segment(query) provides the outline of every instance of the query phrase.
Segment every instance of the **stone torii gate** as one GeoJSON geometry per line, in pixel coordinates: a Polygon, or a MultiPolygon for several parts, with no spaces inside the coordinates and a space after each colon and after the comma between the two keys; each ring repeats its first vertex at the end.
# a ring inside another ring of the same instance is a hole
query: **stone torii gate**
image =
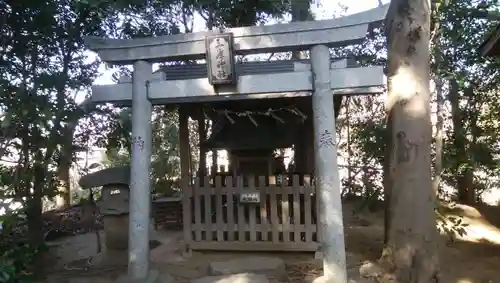
{"type": "Polygon", "coordinates": [[[125,40],[88,37],[85,42],[88,48],[96,52],[103,61],[116,65],[132,64],[134,69],[131,80],[112,85],[96,85],[92,87],[92,102],[132,106],[132,133],[133,137],[130,190],[129,255],[128,279],[132,281],[150,282],[156,280],[157,272],[151,272],[149,264],[149,230],[151,201],[150,194],[151,124],[152,104],[159,104],[238,100],[245,99],[262,99],[278,97],[312,96],[315,149],[315,172],[319,209],[319,220],[318,227],[322,239],[320,244],[324,262],[324,278],[327,282],[346,283],[347,279],[341,200],[340,179],[338,170],[333,99],[333,94],[373,94],[382,92],[381,87],[383,83],[383,67],[366,67],[346,68],[347,65],[340,66],[331,65],[329,48],[341,47],[362,42],[371,28],[385,19],[389,5],[337,19],[228,29],[223,33],[207,32],[125,40]],[[310,64],[299,64],[289,61],[280,62],[282,71],[270,74],[264,70],[260,73],[244,74],[239,66],[234,64],[234,55],[293,51],[310,50],[310,64]],[[200,77],[187,76],[170,79],[163,73],[152,73],[152,63],[176,60],[190,60],[207,58],[207,74],[200,77]]]}

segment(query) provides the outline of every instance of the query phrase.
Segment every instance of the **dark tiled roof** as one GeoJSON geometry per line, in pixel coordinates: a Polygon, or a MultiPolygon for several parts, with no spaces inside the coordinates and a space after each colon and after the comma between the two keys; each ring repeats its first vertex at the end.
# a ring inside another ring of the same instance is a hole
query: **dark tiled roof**
{"type": "Polygon", "coordinates": [[[483,56],[500,56],[500,26],[499,24],[496,28],[481,45],[480,48],[480,52],[481,52],[483,56]]]}

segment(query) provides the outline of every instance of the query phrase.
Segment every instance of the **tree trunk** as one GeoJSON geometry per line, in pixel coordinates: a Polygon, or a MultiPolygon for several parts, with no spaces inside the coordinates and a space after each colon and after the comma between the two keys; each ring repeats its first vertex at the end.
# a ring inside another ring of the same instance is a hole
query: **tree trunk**
{"type": "Polygon", "coordinates": [[[450,83],[450,95],[449,95],[451,107],[453,128],[453,147],[456,151],[454,171],[455,170],[458,195],[458,202],[465,204],[472,205],[475,203],[475,191],[473,185],[473,169],[468,154],[468,143],[466,133],[464,126],[465,114],[460,107],[460,101],[459,86],[456,80],[452,80],[450,83]]]}
{"type": "MultiPolygon", "coordinates": [[[[392,187],[390,169],[392,157],[392,151],[390,146],[386,146],[384,154],[383,171],[384,202],[384,246],[387,246],[389,238],[390,225],[391,215],[391,200],[390,202],[392,187]]],[[[392,145],[392,116],[390,110],[387,115],[385,134],[385,140],[387,145],[392,145]]]]}
{"type": "Polygon", "coordinates": [[[67,160],[66,157],[62,156],[65,160],[61,160],[61,164],[59,165],[58,174],[59,183],[58,190],[58,194],[55,199],[56,203],[56,207],[59,209],[65,209],[71,206],[71,197],[70,186],[71,184],[70,179],[70,175],[71,159],[67,160]]]}
{"type": "Polygon", "coordinates": [[[207,134],[205,123],[206,124],[205,118],[201,113],[198,118],[198,125],[199,147],[199,151],[198,178],[202,178],[207,175],[206,174],[206,155],[207,151],[205,145],[207,134]]]}
{"type": "Polygon", "coordinates": [[[96,242],[97,254],[100,254],[102,251],[102,245],[99,231],[98,218],[100,214],[99,209],[95,201],[95,200],[92,188],[90,188],[89,191],[89,200],[91,216],[90,218],[89,233],[92,229],[93,230],[96,237],[96,242]]]}
{"type": "Polygon", "coordinates": [[[212,160],[211,173],[214,177],[217,174],[218,170],[218,151],[215,149],[213,149],[212,152],[212,160]]]}
{"type": "Polygon", "coordinates": [[[443,115],[443,106],[444,100],[442,92],[443,88],[443,83],[441,78],[436,78],[435,82],[436,86],[436,112],[437,120],[436,124],[435,147],[435,163],[434,167],[433,190],[437,197],[440,186],[442,170],[443,170],[443,115]]]}
{"type": "MultiPolygon", "coordinates": [[[[33,192],[28,200],[26,213],[28,222],[29,238],[29,244],[34,248],[41,248],[44,244],[44,224],[42,216],[43,205],[42,203],[44,183],[45,181],[45,171],[43,166],[37,163],[34,164],[33,192]]],[[[40,279],[45,276],[44,271],[43,253],[40,253],[35,256],[33,265],[33,271],[36,278],[40,279]]]]}
{"type": "MultiPolygon", "coordinates": [[[[292,0],[291,3],[291,10],[292,22],[306,21],[310,20],[314,20],[314,18],[311,11],[311,4],[310,0],[292,0]]],[[[306,59],[305,53],[301,51],[295,51],[293,52],[292,53],[292,59],[295,60],[306,59]]]]}
{"type": "Polygon", "coordinates": [[[58,180],[59,178],[58,194],[56,197],[56,204],[57,208],[62,209],[68,208],[71,204],[71,194],[70,189],[71,185],[70,178],[70,170],[72,162],[72,156],[73,152],[72,148],[73,144],[72,142],[73,138],[74,126],[70,124],[66,126],[63,130],[63,138],[65,139],[61,147],[61,153],[58,166],[58,180]]]}
{"type": "MultiPolygon", "coordinates": [[[[352,188],[353,179],[352,172],[352,156],[353,154],[351,144],[351,131],[350,119],[346,119],[345,124],[346,122],[347,134],[347,165],[348,175],[346,184],[347,190],[351,190],[352,188]]],[[[366,166],[364,165],[368,164],[363,162],[363,184],[366,190],[366,195],[368,196],[370,192],[368,192],[367,184],[365,178],[367,175],[367,171],[365,171],[366,166]]],[[[346,117],[350,116],[350,109],[351,100],[348,98],[346,98],[345,109],[346,107],[346,117]]],[[[335,115],[339,115],[336,112],[335,115]]]]}
{"type": "MultiPolygon", "coordinates": [[[[476,168],[476,164],[473,157],[474,153],[474,145],[477,145],[478,140],[481,136],[481,130],[478,124],[478,118],[480,114],[481,105],[476,105],[473,109],[472,115],[469,120],[470,126],[470,132],[471,138],[470,145],[468,148],[468,156],[469,166],[465,176],[468,188],[468,192],[467,199],[471,205],[475,204],[479,201],[478,194],[476,188],[476,184],[474,181],[474,173],[476,168]]],[[[468,87],[466,97],[474,97],[473,88],[469,88],[468,87]]],[[[470,102],[469,105],[473,105],[470,102]]]]}
{"type": "Polygon", "coordinates": [[[473,169],[469,168],[467,168],[464,173],[458,176],[457,175],[458,183],[458,202],[461,203],[469,205],[474,205],[476,202],[476,193],[474,188],[473,175],[473,169]]]}
{"type": "Polygon", "coordinates": [[[387,242],[382,255],[381,262],[399,283],[425,283],[438,281],[438,237],[434,212],[434,204],[435,196],[432,189],[431,158],[430,149],[431,141],[430,98],[430,65],[429,43],[430,35],[430,0],[393,0],[390,5],[387,25],[388,53],[388,81],[389,93],[387,107],[389,113],[388,126],[390,133],[391,149],[386,183],[390,187],[389,212],[387,242]]]}

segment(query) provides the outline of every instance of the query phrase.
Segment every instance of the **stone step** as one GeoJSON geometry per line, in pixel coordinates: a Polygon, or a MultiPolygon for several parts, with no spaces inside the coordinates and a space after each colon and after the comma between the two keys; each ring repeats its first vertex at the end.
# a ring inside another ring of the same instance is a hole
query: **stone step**
{"type": "Polygon", "coordinates": [[[285,280],[287,276],[284,262],[282,259],[273,257],[248,257],[244,258],[236,259],[222,262],[212,262],[209,266],[209,274],[213,276],[236,274],[246,273],[261,274],[265,275],[270,278],[281,280],[285,280]]]}
{"type": "Polygon", "coordinates": [[[234,274],[218,276],[211,276],[205,277],[191,281],[191,283],[269,283],[267,277],[261,274],[245,273],[241,273],[239,274],[234,274]]]}

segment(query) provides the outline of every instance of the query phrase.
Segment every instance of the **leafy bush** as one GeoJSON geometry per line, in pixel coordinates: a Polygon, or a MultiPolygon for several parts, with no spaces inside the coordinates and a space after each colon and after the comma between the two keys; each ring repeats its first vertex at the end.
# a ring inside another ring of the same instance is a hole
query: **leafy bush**
{"type": "MultiPolygon", "coordinates": [[[[449,241],[453,243],[456,239],[458,235],[461,237],[467,235],[466,227],[470,225],[463,222],[463,217],[459,215],[447,215],[440,210],[439,204],[435,209],[436,214],[437,218],[437,227],[439,232],[447,235],[449,241]]],[[[454,208],[456,204],[452,203],[448,203],[450,208],[454,208]]]]}
{"type": "Polygon", "coordinates": [[[20,213],[14,215],[0,216],[1,231],[0,234],[0,283],[23,283],[32,281],[33,277],[31,271],[36,257],[39,252],[41,252],[43,247],[33,247],[29,245],[27,237],[27,226],[25,220],[20,213]]]}

